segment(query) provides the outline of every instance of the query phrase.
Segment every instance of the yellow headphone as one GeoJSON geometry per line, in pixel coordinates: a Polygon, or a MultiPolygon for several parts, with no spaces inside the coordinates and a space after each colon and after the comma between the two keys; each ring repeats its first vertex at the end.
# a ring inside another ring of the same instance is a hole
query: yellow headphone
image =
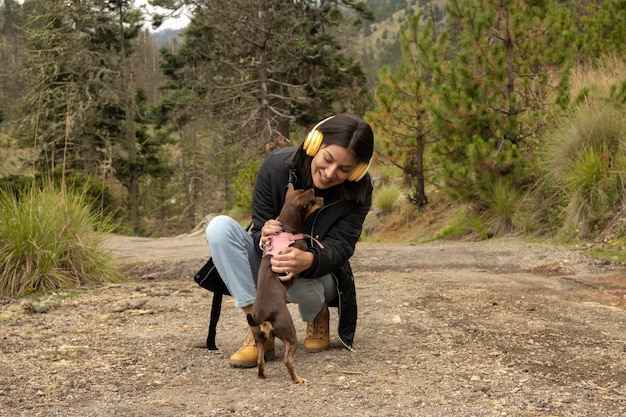
{"type": "MultiPolygon", "coordinates": [[[[314,157],[319,150],[323,142],[324,134],[318,130],[319,126],[335,116],[331,116],[316,124],[308,134],[303,144],[303,148],[308,156],[314,157]]],[[[352,182],[360,181],[366,174],[371,164],[371,157],[368,163],[360,162],[353,170],[347,180],[352,182]]]]}

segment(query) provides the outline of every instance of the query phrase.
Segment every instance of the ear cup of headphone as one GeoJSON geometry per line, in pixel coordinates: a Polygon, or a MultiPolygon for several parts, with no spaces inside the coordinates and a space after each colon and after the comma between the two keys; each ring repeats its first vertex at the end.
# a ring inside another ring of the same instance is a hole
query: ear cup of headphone
{"type": "Polygon", "coordinates": [[[315,156],[319,150],[323,141],[324,136],[321,132],[314,128],[308,135],[303,145],[303,148],[308,156],[315,156]]]}
{"type": "Polygon", "coordinates": [[[306,138],[303,144],[303,148],[308,156],[315,156],[320,148],[324,138],[324,134],[318,130],[319,126],[328,120],[335,116],[331,116],[317,123],[309,133],[306,138]]]}
{"type": "Polygon", "coordinates": [[[348,179],[348,181],[351,181],[356,182],[361,180],[366,174],[371,164],[371,158],[370,160],[367,164],[362,162],[362,163],[357,164],[357,165],[353,170],[351,174],[348,179]]]}

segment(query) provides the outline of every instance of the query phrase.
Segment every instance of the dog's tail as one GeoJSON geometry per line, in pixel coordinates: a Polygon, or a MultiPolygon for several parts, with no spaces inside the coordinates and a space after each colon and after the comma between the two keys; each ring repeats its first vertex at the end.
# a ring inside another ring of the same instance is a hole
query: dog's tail
{"type": "Polygon", "coordinates": [[[270,338],[273,328],[272,324],[268,321],[265,321],[255,322],[253,317],[252,314],[247,314],[247,318],[249,325],[253,327],[258,326],[260,326],[260,331],[265,334],[265,338],[270,338]]]}
{"type": "Polygon", "coordinates": [[[262,322],[263,321],[256,322],[252,314],[248,313],[247,316],[247,320],[249,325],[253,327],[255,326],[259,326],[262,322]]]}

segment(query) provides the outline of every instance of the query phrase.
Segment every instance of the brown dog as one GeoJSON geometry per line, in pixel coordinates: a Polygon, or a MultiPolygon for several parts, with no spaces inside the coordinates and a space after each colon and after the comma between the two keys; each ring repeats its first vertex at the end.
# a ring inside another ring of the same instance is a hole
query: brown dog
{"type": "MultiPolygon", "coordinates": [[[[252,329],[255,339],[258,356],[257,361],[259,378],[266,378],[264,352],[264,345],[268,338],[278,337],[283,342],[285,349],[284,362],[294,383],[306,382],[296,372],[294,366],[294,356],[297,349],[297,340],[295,327],[290,313],[287,307],[287,291],[293,280],[281,281],[276,273],[272,271],[270,261],[272,254],[281,249],[275,247],[276,241],[281,240],[277,238],[274,242],[268,240],[258,273],[256,298],[252,308],[252,314],[247,315],[248,322],[252,329]]],[[[323,199],[314,195],[314,190],[294,190],[293,185],[289,184],[284,203],[278,218],[282,224],[284,232],[294,244],[286,246],[293,246],[305,250],[306,244],[303,239],[304,235],[293,236],[302,231],[304,220],[312,213],[323,206],[323,199]]]]}

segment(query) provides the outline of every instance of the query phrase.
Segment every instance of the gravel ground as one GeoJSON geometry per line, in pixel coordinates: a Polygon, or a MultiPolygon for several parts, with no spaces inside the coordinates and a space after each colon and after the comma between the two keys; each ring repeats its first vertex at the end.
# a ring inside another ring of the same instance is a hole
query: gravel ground
{"type": "MultiPolygon", "coordinates": [[[[211,295],[191,280],[209,254],[201,234],[172,238],[153,239],[113,237],[109,244],[130,280],[120,284],[96,286],[25,301],[5,298],[0,306],[0,416],[8,416],[434,416],[626,416],[626,272],[624,268],[587,258],[582,251],[509,241],[402,244],[360,243],[353,259],[359,306],[359,319],[354,352],[344,350],[334,330],[337,322],[336,309],[331,309],[331,350],[309,355],[301,346],[296,355],[296,370],[308,383],[294,386],[280,360],[267,363],[268,380],[257,380],[255,369],[231,369],[226,361],[247,335],[244,317],[227,296],[218,330],[218,354],[193,347],[206,337],[211,295]]],[[[293,305],[289,305],[302,345],[305,329],[293,305]]],[[[282,345],[277,342],[277,358],[282,358],[282,345]]]]}

